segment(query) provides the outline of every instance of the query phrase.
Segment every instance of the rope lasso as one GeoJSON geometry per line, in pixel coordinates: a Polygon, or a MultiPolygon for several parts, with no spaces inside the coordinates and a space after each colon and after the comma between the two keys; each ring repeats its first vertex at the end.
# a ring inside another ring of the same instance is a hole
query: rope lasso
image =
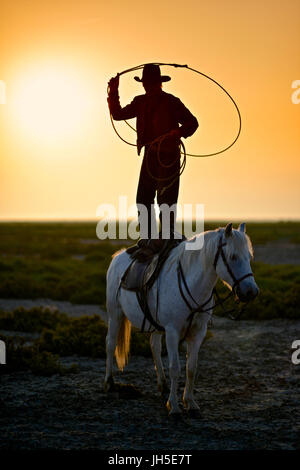
{"type": "MultiPolygon", "coordinates": [[[[221,84],[211,77],[206,74],[188,66],[189,65],[185,65],[170,63],[164,63],[154,62],[150,64],[161,66],[171,66],[177,68],[185,68],[204,77],[208,79],[218,86],[231,100],[238,114],[239,124],[237,133],[233,141],[228,145],[224,148],[216,152],[211,153],[207,154],[192,154],[184,152],[185,157],[187,156],[204,158],[219,155],[223,153],[233,146],[238,139],[240,135],[241,131],[241,115],[237,104],[233,98],[225,88],[221,84]]],[[[118,76],[144,68],[144,66],[149,64],[142,64],[137,66],[127,69],[117,74],[118,76]]],[[[113,122],[112,116],[110,115],[111,120],[113,128],[116,133],[121,140],[127,144],[133,146],[137,145],[127,141],[118,133],[113,122]]],[[[132,126],[125,120],[124,121],[129,127],[136,132],[136,129],[132,126]]]]}

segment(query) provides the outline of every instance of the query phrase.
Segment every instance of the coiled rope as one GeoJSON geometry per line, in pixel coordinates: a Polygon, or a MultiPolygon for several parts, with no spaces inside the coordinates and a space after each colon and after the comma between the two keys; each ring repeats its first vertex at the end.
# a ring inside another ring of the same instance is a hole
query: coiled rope
{"type": "Polygon", "coordinates": [[[165,168],[170,168],[177,164],[177,158],[169,164],[165,164],[160,157],[161,153],[160,149],[162,144],[164,140],[170,136],[170,133],[167,133],[157,138],[150,143],[145,146],[146,149],[144,159],[145,159],[147,171],[150,177],[154,179],[159,183],[165,182],[169,181],[169,183],[161,189],[161,195],[170,187],[174,184],[183,172],[185,168],[186,164],[186,154],[185,147],[182,141],[180,139],[180,145],[183,151],[180,151],[179,158],[183,156],[181,163],[180,161],[179,169],[177,169],[170,175],[166,177],[162,177],[153,175],[150,169],[149,158],[151,152],[153,148],[157,147],[157,160],[160,167],[165,168]]]}

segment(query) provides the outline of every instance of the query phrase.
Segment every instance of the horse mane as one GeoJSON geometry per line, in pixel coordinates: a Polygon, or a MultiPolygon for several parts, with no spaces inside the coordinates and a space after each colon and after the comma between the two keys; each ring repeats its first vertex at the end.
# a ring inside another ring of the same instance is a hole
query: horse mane
{"type": "Polygon", "coordinates": [[[252,243],[248,235],[244,232],[242,232],[236,229],[232,229],[232,237],[228,237],[227,250],[228,255],[230,256],[235,253],[236,254],[238,254],[242,256],[249,253],[252,259],[254,255],[252,243]]]}
{"type": "MultiPolygon", "coordinates": [[[[184,243],[180,244],[178,248],[177,247],[180,258],[185,251],[192,254],[195,253],[199,253],[203,256],[205,260],[213,260],[216,254],[217,242],[221,233],[223,234],[225,230],[222,226],[214,230],[210,230],[197,234],[190,238],[184,243]],[[185,244],[195,242],[195,238],[204,237],[203,249],[197,250],[185,250],[185,244]]],[[[253,258],[253,249],[251,241],[247,234],[236,229],[232,229],[232,236],[227,238],[226,251],[229,257],[233,254],[239,255],[243,257],[250,253],[251,258],[253,258]]]]}
{"type": "Polygon", "coordinates": [[[120,254],[125,251],[126,251],[126,248],[122,248],[116,251],[116,252],[112,254],[112,259],[113,259],[120,254]]]}
{"type": "MultiPolygon", "coordinates": [[[[171,258],[174,253],[174,257],[181,256],[184,252],[192,254],[196,252],[199,253],[207,259],[213,259],[216,253],[216,242],[221,232],[225,232],[225,228],[220,227],[214,230],[209,230],[195,235],[184,242],[179,244],[175,249],[171,251],[169,258],[171,258]],[[195,238],[204,237],[203,249],[186,250],[186,243],[191,243],[195,242],[195,238]]],[[[232,229],[232,236],[228,237],[227,240],[226,250],[229,257],[233,254],[237,254],[243,256],[250,254],[251,258],[253,258],[253,247],[250,239],[247,234],[236,229],[232,229]]],[[[126,248],[121,248],[112,255],[112,259],[114,258],[126,250],[126,248]]]]}

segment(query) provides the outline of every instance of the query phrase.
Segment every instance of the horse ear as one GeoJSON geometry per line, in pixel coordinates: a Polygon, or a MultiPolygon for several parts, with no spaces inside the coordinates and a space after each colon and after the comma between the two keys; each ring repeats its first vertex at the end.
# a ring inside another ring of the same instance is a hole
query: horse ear
{"type": "Polygon", "coordinates": [[[238,230],[241,232],[245,232],[244,233],[246,232],[246,223],[241,223],[239,226],[238,230]]]}
{"type": "Polygon", "coordinates": [[[228,237],[232,235],[232,223],[230,223],[226,225],[225,230],[225,236],[228,237]]]}

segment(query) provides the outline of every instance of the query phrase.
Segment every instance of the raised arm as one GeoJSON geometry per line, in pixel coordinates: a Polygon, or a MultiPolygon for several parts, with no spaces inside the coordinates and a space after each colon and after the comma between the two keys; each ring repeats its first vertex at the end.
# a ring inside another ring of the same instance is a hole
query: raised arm
{"type": "Polygon", "coordinates": [[[107,99],[110,111],[111,114],[114,120],[123,120],[130,119],[136,117],[137,113],[136,108],[136,102],[135,98],[131,103],[126,106],[122,108],[120,104],[118,89],[119,85],[119,75],[111,79],[109,83],[108,97],[107,99]]]}

